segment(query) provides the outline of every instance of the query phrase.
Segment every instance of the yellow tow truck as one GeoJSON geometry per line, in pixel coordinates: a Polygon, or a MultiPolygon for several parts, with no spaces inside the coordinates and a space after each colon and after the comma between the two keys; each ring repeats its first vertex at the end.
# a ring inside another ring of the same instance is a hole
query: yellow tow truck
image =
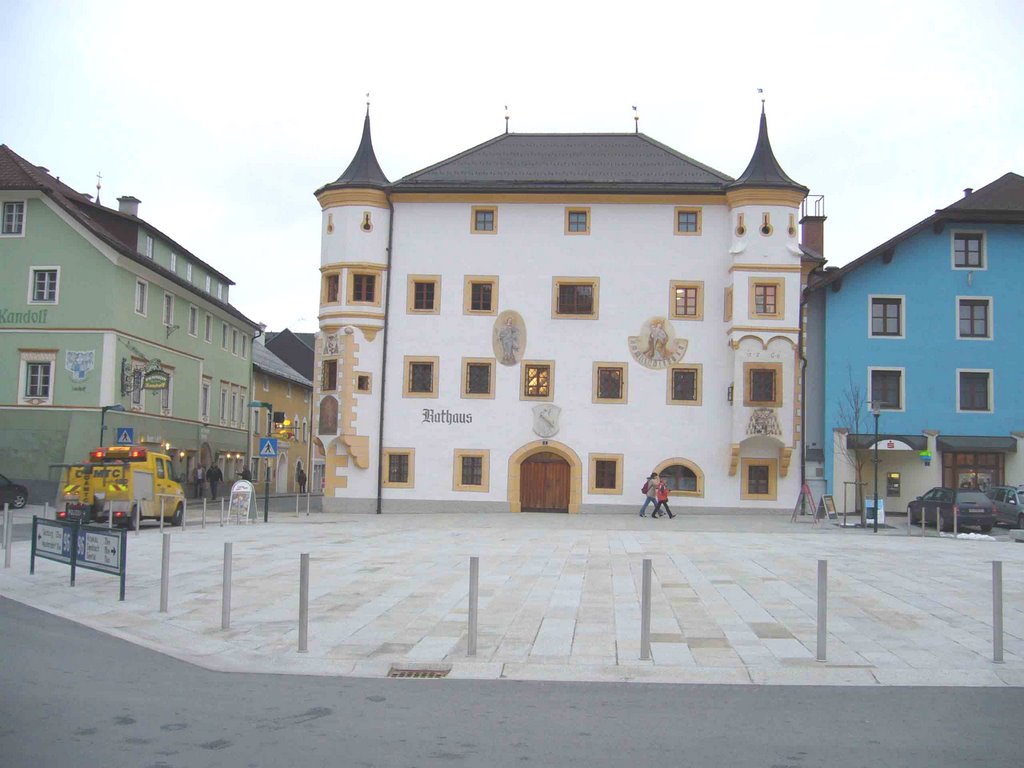
{"type": "Polygon", "coordinates": [[[172,525],[180,525],[184,513],[185,497],[181,484],[174,478],[170,456],[143,447],[118,445],[91,451],[88,463],[66,465],[62,484],[61,504],[57,511],[57,520],[109,523],[112,517],[114,526],[132,527],[133,520],[162,520],[172,525]]]}

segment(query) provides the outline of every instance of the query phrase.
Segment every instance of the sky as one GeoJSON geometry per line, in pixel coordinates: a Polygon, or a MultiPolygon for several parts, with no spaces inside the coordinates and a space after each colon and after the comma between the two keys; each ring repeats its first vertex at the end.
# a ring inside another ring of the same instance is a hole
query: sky
{"type": "Polygon", "coordinates": [[[721,4],[634,0],[628,4],[521,0],[510,5],[469,2],[191,2],[0,0],[0,141],[79,191],[95,194],[97,172],[102,174],[101,202],[113,208],[124,194],[141,199],[140,216],[235,281],[231,304],[270,330],[316,331],[319,288],[320,210],[313,192],[345,170],[358,145],[369,93],[374,148],[384,173],[393,181],[503,133],[507,104],[512,132],[632,132],[635,104],[641,132],[732,177],[742,173],[754,149],[763,92],[773,150],[787,174],[825,199],[825,258],[839,267],[940,209],[1010,171],[1024,174],[1024,4],[1021,0],[777,3],[737,1],[721,4]]]}

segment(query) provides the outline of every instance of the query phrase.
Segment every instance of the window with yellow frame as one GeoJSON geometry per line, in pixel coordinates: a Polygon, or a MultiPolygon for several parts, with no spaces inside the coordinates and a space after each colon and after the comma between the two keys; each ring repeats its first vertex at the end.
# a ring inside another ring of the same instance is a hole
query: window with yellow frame
{"type": "Polygon", "coordinates": [[[588,494],[623,495],[623,454],[590,453],[589,455],[588,494]]]}
{"type": "Polygon", "coordinates": [[[413,488],[415,484],[415,448],[384,448],[383,453],[383,469],[382,486],[389,488],[413,488]]]}
{"type": "Polygon", "coordinates": [[[703,320],[704,281],[694,281],[672,280],[670,284],[670,314],[673,319],[688,320],[703,320]]]}
{"type": "Polygon", "coordinates": [[[782,319],[785,314],[785,281],[781,279],[749,278],[749,305],[748,310],[750,318],[759,318],[782,319]]]}
{"type": "Polygon", "coordinates": [[[777,481],[778,463],[776,459],[744,458],[741,462],[741,498],[745,500],[777,500],[777,481]]]}
{"type": "Polygon", "coordinates": [[[453,464],[453,490],[467,492],[489,492],[489,450],[479,450],[455,449],[453,464]]]}

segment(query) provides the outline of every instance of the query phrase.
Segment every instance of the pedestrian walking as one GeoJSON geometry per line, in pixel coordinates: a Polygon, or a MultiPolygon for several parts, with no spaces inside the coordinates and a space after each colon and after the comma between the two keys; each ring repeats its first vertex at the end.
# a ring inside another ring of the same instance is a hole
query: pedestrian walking
{"type": "Polygon", "coordinates": [[[657,485],[656,478],[658,477],[657,473],[652,472],[642,486],[642,492],[645,496],[645,500],[639,512],[639,517],[646,517],[645,512],[648,506],[654,501],[657,508],[656,497],[656,491],[657,485]]]}
{"type": "Polygon", "coordinates": [[[675,517],[670,508],[668,503],[669,491],[664,480],[660,480],[656,487],[656,504],[651,517],[659,517],[664,515],[659,511],[663,508],[671,520],[675,517]]]}
{"type": "Polygon", "coordinates": [[[296,482],[297,482],[300,494],[306,493],[306,488],[307,476],[300,464],[296,472],[296,482]]]}
{"type": "Polygon", "coordinates": [[[203,494],[203,484],[205,476],[205,470],[202,464],[198,463],[193,473],[193,487],[194,489],[193,498],[200,498],[203,494]]]}
{"type": "Polygon", "coordinates": [[[217,489],[219,482],[224,478],[218,465],[214,464],[207,470],[206,476],[210,487],[211,500],[217,500],[217,489]]]}
{"type": "Polygon", "coordinates": [[[252,474],[248,467],[244,467],[241,473],[241,479],[247,481],[252,481],[252,474]]]}

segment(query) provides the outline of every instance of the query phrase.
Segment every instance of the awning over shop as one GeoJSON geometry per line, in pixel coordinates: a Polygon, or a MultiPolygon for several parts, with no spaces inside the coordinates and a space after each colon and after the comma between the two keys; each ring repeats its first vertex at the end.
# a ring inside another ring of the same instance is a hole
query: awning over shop
{"type": "Polygon", "coordinates": [[[1006,436],[963,436],[943,435],[937,438],[937,446],[939,450],[946,452],[1017,452],[1017,441],[1014,437],[1006,436]]]}
{"type": "MultiPolygon", "coordinates": [[[[921,435],[878,434],[878,450],[901,450],[919,451],[927,449],[927,438],[921,435]]],[[[875,434],[847,434],[847,448],[858,450],[874,448],[875,440],[875,434]]]]}

